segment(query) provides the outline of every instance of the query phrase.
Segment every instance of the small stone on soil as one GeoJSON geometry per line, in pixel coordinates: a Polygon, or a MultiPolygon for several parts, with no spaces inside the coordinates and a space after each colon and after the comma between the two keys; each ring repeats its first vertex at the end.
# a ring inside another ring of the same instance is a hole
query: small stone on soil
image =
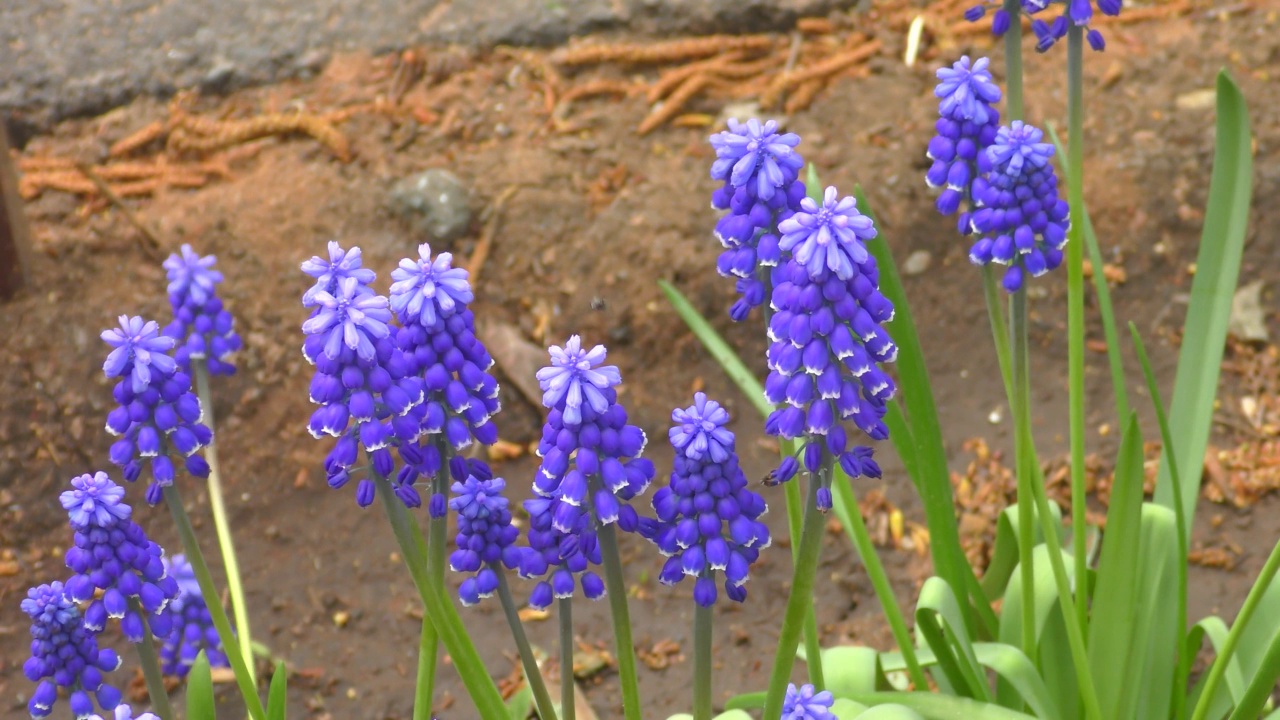
{"type": "Polygon", "coordinates": [[[931,264],[932,260],[932,256],[930,252],[926,250],[916,250],[909,255],[903,264],[903,273],[908,276],[914,276],[922,274],[927,271],[931,264]]]}
{"type": "Polygon", "coordinates": [[[445,170],[436,168],[400,180],[392,187],[388,196],[388,205],[395,215],[412,226],[419,239],[434,242],[449,242],[462,236],[470,226],[472,216],[468,190],[456,176],[445,170]]]}

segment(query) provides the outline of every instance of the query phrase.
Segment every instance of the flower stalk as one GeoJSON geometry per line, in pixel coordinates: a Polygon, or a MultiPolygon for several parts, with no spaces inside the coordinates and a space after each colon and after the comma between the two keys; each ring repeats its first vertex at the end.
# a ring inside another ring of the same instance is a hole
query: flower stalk
{"type": "MultiPolygon", "coordinates": [[[[616,651],[626,720],[641,720],[642,716],[635,655],[633,644],[626,588],[614,524],[607,524],[597,527],[608,598],[614,630],[616,651]]],[[[570,682],[572,682],[572,670],[570,670],[570,682]]]]}
{"type": "MultiPolygon", "coordinates": [[[[420,637],[419,654],[414,711],[414,720],[430,720],[434,694],[434,687],[437,665],[439,638],[434,626],[424,614],[420,637]]],[[[435,517],[428,513],[428,574],[437,589],[443,593],[444,583],[445,559],[447,547],[447,519],[435,517]]],[[[431,496],[442,494],[446,491],[446,478],[448,463],[449,444],[438,439],[436,444],[441,457],[440,469],[431,479],[431,496]]]]}
{"type": "Polygon", "coordinates": [[[498,583],[497,591],[505,616],[514,638],[521,661],[526,681],[532,690],[539,717],[544,720],[558,720],[553,704],[530,644],[519,617],[517,608],[511,593],[505,570],[501,565],[494,563],[489,565],[497,575],[498,583]]]}
{"type": "MultiPolygon", "coordinates": [[[[144,631],[141,641],[136,644],[138,655],[149,697],[155,712],[162,720],[176,720],[164,682],[159,659],[150,627],[147,627],[144,631]]],[[[137,599],[131,598],[129,603],[133,612],[145,617],[146,615],[137,599]]]]}
{"type": "Polygon", "coordinates": [[[694,720],[712,720],[712,692],[711,687],[712,665],[712,632],[713,618],[710,606],[703,606],[695,603],[693,630],[694,638],[693,712],[694,720]]]}
{"type": "MultiPolygon", "coordinates": [[[[225,503],[216,448],[216,429],[207,362],[204,358],[192,358],[192,368],[203,415],[202,421],[215,434],[205,448],[204,455],[210,469],[207,480],[211,509],[217,540],[227,579],[229,602],[234,616],[237,633],[234,642],[238,643],[242,657],[253,658],[252,642],[247,608],[239,565],[225,503]]],[[[252,661],[247,667],[251,678],[256,682],[256,673],[252,661]]]]}
{"type": "Polygon", "coordinates": [[[576,711],[574,666],[574,638],[572,612],[572,597],[567,597],[557,600],[559,630],[561,687],[561,714],[562,720],[575,720],[576,711]]]}
{"type": "Polygon", "coordinates": [[[1021,647],[1028,658],[1036,658],[1034,583],[1034,485],[1036,481],[1028,454],[1031,441],[1029,395],[1022,391],[1029,386],[1029,357],[1027,331],[1027,300],[1025,287],[1013,294],[1010,303],[1011,311],[1012,381],[1014,393],[1011,398],[1011,403],[1015,433],[1015,459],[1018,491],[1017,505],[1020,569],[1023,599],[1021,606],[1021,647]]]}

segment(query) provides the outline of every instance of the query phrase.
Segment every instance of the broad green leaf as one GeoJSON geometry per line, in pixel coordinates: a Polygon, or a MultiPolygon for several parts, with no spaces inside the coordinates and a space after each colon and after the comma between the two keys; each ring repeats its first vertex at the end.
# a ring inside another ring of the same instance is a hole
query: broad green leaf
{"type": "Polygon", "coordinates": [[[1277,678],[1280,677],[1280,630],[1273,637],[1261,664],[1251,680],[1248,687],[1230,716],[1230,720],[1253,720],[1259,716],[1274,690],[1277,678]]]}
{"type": "MultiPolygon", "coordinates": [[[[1246,103],[1237,86],[1224,70],[1218,74],[1216,138],[1212,177],[1198,255],[1182,337],[1186,339],[1180,351],[1169,415],[1178,466],[1189,473],[1201,466],[1208,440],[1232,301],[1238,279],[1252,192],[1252,165],[1250,124],[1246,103]]],[[[1180,500],[1186,512],[1188,541],[1200,485],[1188,474],[1180,500]]],[[[1175,501],[1166,466],[1162,463],[1157,481],[1155,500],[1170,509],[1175,501]]]]}
{"type": "Polygon", "coordinates": [[[288,672],[284,662],[277,662],[270,684],[267,708],[267,720],[285,720],[287,715],[287,678],[288,672]]]}
{"type": "Polygon", "coordinates": [[[1140,616],[1145,610],[1140,601],[1141,589],[1136,581],[1140,564],[1139,552],[1144,481],[1142,441],[1136,417],[1132,415],[1127,419],[1118,456],[1107,517],[1106,532],[1098,565],[1098,583],[1092,601],[1092,617],[1089,626],[1088,646],[1090,666],[1097,687],[1099,703],[1106,717],[1133,717],[1130,702],[1136,673],[1141,670],[1145,647],[1138,643],[1140,616]]]}
{"type": "Polygon", "coordinates": [[[753,692],[749,693],[743,693],[730,698],[725,704],[725,709],[739,709],[746,710],[763,708],[766,700],[767,692],[753,692]]]}
{"type": "MultiPolygon", "coordinates": [[[[1079,697],[1077,677],[1071,654],[1064,617],[1047,545],[1038,543],[1033,549],[1034,585],[1029,594],[1034,610],[1038,666],[1051,706],[1064,718],[1077,718],[1079,697]]],[[[1027,601],[1023,589],[1021,575],[1015,568],[1005,588],[999,639],[1002,644],[1020,648],[1022,643],[1021,616],[1023,603],[1027,601]]],[[[999,678],[996,697],[1000,704],[1009,707],[1026,698],[1025,694],[1005,678],[999,678]]],[[[1074,582],[1074,567],[1072,562],[1063,562],[1069,582],[1074,582]]],[[[1055,504],[1050,506],[1052,514],[1060,512],[1055,504]]],[[[1065,561],[1071,558],[1064,552],[1060,552],[1065,561]]]]}
{"type": "Polygon", "coordinates": [[[873,649],[861,646],[840,646],[824,649],[822,655],[825,678],[825,689],[840,697],[848,697],[858,694],[890,689],[889,684],[880,665],[879,653],[873,649]]]}
{"type": "MultiPolygon", "coordinates": [[[[982,587],[988,598],[993,601],[1003,596],[1011,576],[1019,563],[1019,549],[1017,505],[1015,504],[1004,509],[997,518],[996,538],[991,559],[981,581],[982,587]]],[[[1050,506],[1055,515],[1055,527],[1060,529],[1059,540],[1065,540],[1065,533],[1061,521],[1061,510],[1055,501],[1050,501],[1050,506]]],[[[1037,522],[1033,530],[1035,545],[1044,542],[1044,538],[1041,524],[1037,522]]]]}
{"type": "MultiPolygon", "coordinates": [[[[1258,604],[1248,625],[1249,630],[1242,635],[1224,675],[1225,682],[1219,684],[1207,717],[1212,719],[1225,717],[1243,697],[1249,683],[1263,663],[1276,628],[1280,628],[1280,578],[1271,582],[1258,604]]],[[[1219,651],[1227,637],[1228,628],[1220,618],[1214,616],[1202,620],[1191,628],[1186,639],[1185,652],[1197,653],[1204,638],[1208,638],[1215,651],[1219,651]]],[[[1188,706],[1193,708],[1201,692],[1204,675],[1193,690],[1188,706]]]]}
{"type": "Polygon", "coordinates": [[[186,720],[216,720],[216,713],[210,666],[206,653],[202,650],[196,658],[188,675],[186,696],[187,704],[186,720]]]}
{"type": "Polygon", "coordinates": [[[1034,716],[1029,715],[996,705],[966,698],[927,692],[892,692],[862,695],[851,699],[869,706],[892,703],[910,708],[928,720],[1034,720],[1034,716]]]}
{"type": "Polygon", "coordinates": [[[836,698],[832,706],[831,711],[839,720],[856,720],[861,714],[867,710],[866,706],[844,698],[836,698]]]}
{"type": "Polygon", "coordinates": [[[1153,503],[1144,503],[1142,507],[1141,536],[1137,549],[1140,563],[1136,576],[1131,580],[1139,587],[1138,614],[1133,640],[1137,649],[1136,658],[1140,666],[1123,668],[1132,683],[1122,689],[1121,707],[1133,708],[1133,717],[1170,718],[1179,647],[1178,639],[1183,630],[1178,604],[1169,600],[1177,596],[1180,580],[1179,565],[1186,562],[1180,551],[1179,535],[1175,514],[1167,508],[1153,503]]]}
{"type": "MultiPolygon", "coordinates": [[[[712,720],[753,720],[750,714],[742,710],[732,709],[717,715],[712,720]]],[[[693,715],[686,713],[682,713],[670,716],[667,720],[693,720],[693,715]]]]}
{"type": "MultiPolygon", "coordinates": [[[[894,304],[895,316],[885,327],[899,349],[895,367],[899,382],[899,389],[911,437],[900,438],[890,435],[899,456],[915,464],[917,489],[921,497],[931,541],[930,548],[935,572],[968,599],[972,587],[973,572],[960,545],[949,472],[936,406],[919,337],[888,240],[880,227],[880,235],[866,245],[880,271],[880,291],[894,304]]],[[[976,597],[960,605],[967,629],[977,630],[977,620],[993,635],[996,621],[985,597],[976,597]],[[976,608],[977,617],[970,617],[976,608]]],[[[855,193],[861,211],[875,222],[875,216],[861,188],[857,186],[855,193]]]]}
{"type": "Polygon", "coordinates": [[[933,651],[941,672],[933,675],[940,686],[947,685],[956,694],[983,700],[990,698],[985,675],[977,659],[963,617],[960,605],[953,590],[943,578],[936,576],[928,579],[922,587],[916,610],[916,629],[918,637],[933,651]]]}
{"type": "MultiPolygon", "coordinates": [[[[1083,220],[1082,231],[1090,261],[1093,267],[1093,283],[1106,342],[1113,392],[1115,398],[1117,423],[1123,423],[1129,415],[1129,404],[1120,343],[1108,284],[1103,271],[1104,263],[1098,240],[1087,208],[1080,208],[1083,220]]],[[[1059,157],[1066,157],[1066,152],[1053,126],[1050,122],[1047,128],[1059,157]]],[[[1064,162],[1060,167],[1062,174],[1061,183],[1066,186],[1069,169],[1064,162]]]]}
{"type": "Polygon", "coordinates": [[[535,702],[532,687],[526,682],[519,690],[506,700],[506,706],[508,713],[509,720],[526,720],[530,715],[534,707],[535,702]]]}
{"type": "MultiPolygon", "coordinates": [[[[1243,695],[1246,688],[1240,653],[1238,651],[1228,665],[1224,675],[1225,682],[1219,686],[1209,710],[1208,718],[1224,718],[1231,709],[1243,695]]],[[[1210,616],[1193,625],[1184,641],[1184,651],[1194,656],[1198,653],[1203,640],[1207,638],[1216,653],[1225,643],[1229,630],[1226,624],[1220,617],[1210,616]]],[[[1202,691],[1202,686],[1208,673],[1203,673],[1192,692],[1187,708],[1194,707],[1202,691]]]]}
{"type": "Polygon", "coordinates": [[[853,717],[857,720],[926,720],[921,714],[910,708],[899,704],[891,703],[868,708],[853,717]]]}

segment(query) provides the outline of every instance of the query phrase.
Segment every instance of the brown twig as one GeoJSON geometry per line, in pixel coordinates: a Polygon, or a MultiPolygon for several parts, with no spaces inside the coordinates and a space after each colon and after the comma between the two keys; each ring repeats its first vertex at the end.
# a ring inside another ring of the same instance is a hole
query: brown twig
{"type": "Polygon", "coordinates": [[[621,80],[603,79],[597,79],[569,88],[569,90],[562,94],[554,110],[553,116],[561,121],[566,117],[573,102],[577,100],[600,95],[629,95],[635,88],[632,84],[621,80]]]}
{"type": "Polygon", "coordinates": [[[761,100],[761,106],[767,108],[776,106],[785,92],[813,80],[827,80],[831,76],[871,57],[882,49],[882,43],[878,40],[871,40],[854,49],[836,54],[818,63],[794,72],[781,75],[773,81],[761,100]]]}
{"type": "Polygon", "coordinates": [[[119,195],[87,164],[77,164],[78,170],[95,185],[99,193],[110,201],[139,232],[142,239],[140,243],[144,253],[154,261],[158,261],[163,257],[162,246],[157,236],[151,228],[146,224],[124,203],[119,195]]]}
{"type": "Polygon", "coordinates": [[[567,66],[587,65],[614,62],[626,64],[650,64],[675,62],[705,57],[733,50],[754,51],[768,50],[775,43],[772,37],[765,35],[736,36],[732,35],[713,35],[648,44],[624,43],[608,44],[598,43],[563,49],[552,54],[551,61],[557,64],[567,66]]]}
{"type": "Polygon", "coordinates": [[[350,145],[346,137],[322,116],[306,113],[273,113],[243,120],[219,121],[182,113],[177,118],[177,126],[170,134],[168,142],[171,149],[180,152],[210,152],[233,145],[267,136],[299,132],[309,135],[322,144],[341,161],[346,162],[351,159],[350,145]]]}
{"type": "Polygon", "coordinates": [[[636,133],[642,136],[647,134],[681,113],[684,106],[689,100],[712,82],[712,78],[705,74],[697,74],[688,78],[664,101],[649,114],[637,128],[636,133]]]}
{"type": "Polygon", "coordinates": [[[110,157],[120,157],[130,154],[134,151],[162,137],[167,131],[167,124],[158,120],[152,122],[113,144],[108,151],[110,157]]]}
{"type": "Polygon", "coordinates": [[[692,62],[661,73],[657,81],[651,84],[646,93],[646,99],[648,103],[652,104],[665,97],[692,75],[721,68],[729,64],[743,59],[746,55],[741,51],[732,51],[708,59],[692,62]]]}

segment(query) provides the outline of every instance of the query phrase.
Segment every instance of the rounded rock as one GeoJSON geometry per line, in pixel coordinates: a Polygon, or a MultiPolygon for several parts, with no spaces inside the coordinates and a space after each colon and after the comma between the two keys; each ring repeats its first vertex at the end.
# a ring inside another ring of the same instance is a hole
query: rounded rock
{"type": "Polygon", "coordinates": [[[472,219],[469,194],[465,185],[453,174],[443,169],[430,169],[399,181],[391,188],[388,199],[389,207],[395,215],[411,225],[416,233],[433,242],[449,242],[460,237],[468,230],[472,219]]]}

